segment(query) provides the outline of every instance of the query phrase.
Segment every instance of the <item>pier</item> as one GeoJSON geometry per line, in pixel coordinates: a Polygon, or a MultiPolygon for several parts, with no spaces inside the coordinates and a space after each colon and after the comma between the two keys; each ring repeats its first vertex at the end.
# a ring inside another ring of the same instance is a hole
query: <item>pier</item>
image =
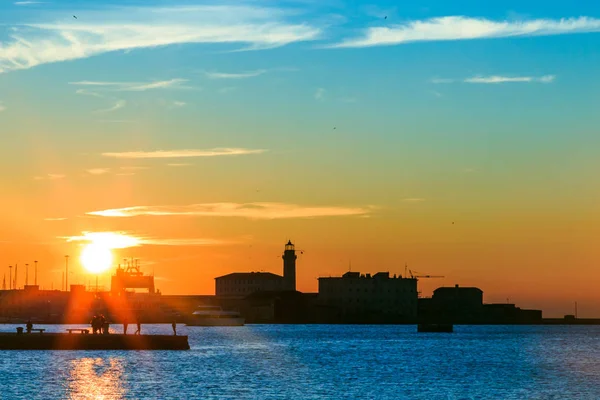
{"type": "Polygon", "coordinates": [[[188,336],[162,335],[131,335],[117,334],[97,335],[81,333],[17,333],[1,332],[0,337],[0,350],[189,350],[188,336]]]}

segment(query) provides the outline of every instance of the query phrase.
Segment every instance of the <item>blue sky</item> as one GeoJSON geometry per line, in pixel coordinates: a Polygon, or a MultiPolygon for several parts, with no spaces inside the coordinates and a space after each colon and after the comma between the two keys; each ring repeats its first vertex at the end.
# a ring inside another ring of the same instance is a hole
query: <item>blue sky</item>
{"type": "MultiPolygon", "coordinates": [[[[67,221],[63,229],[48,228],[48,235],[64,237],[95,229],[133,229],[126,218],[95,218],[91,228],[77,218],[78,214],[135,206],[187,206],[207,203],[240,204],[259,201],[281,204],[261,206],[269,215],[304,216],[313,212],[318,219],[302,228],[296,225],[258,226],[250,230],[271,243],[279,243],[286,228],[309,248],[311,243],[339,250],[336,240],[347,234],[348,246],[390,263],[388,247],[399,246],[398,232],[415,232],[408,240],[438,257],[415,256],[423,265],[438,266],[445,249],[436,254],[435,241],[444,235],[432,221],[461,214],[474,224],[468,236],[452,238],[466,243],[486,236],[490,241],[470,250],[481,258],[442,260],[449,265],[467,264],[453,279],[460,282],[487,261],[500,221],[526,233],[533,223],[540,228],[539,247],[532,245],[530,259],[569,232],[580,229],[579,244],[588,250],[592,233],[580,224],[581,219],[596,217],[600,192],[594,182],[598,170],[600,77],[600,2],[494,1],[345,2],[341,1],[116,2],[66,1],[15,2],[3,0],[0,4],[0,133],[2,137],[0,182],[23,215],[35,227],[35,218],[60,217],[67,221]],[[370,213],[378,208],[381,219],[361,220],[360,232],[351,233],[352,222],[319,222],[322,216],[370,213]],[[539,222],[550,215],[561,222],[551,230],[539,222]],[[65,193],[79,201],[65,206],[65,193]]],[[[199,224],[185,228],[188,235],[224,235],[243,232],[241,225],[199,224]]],[[[506,230],[502,240],[519,242],[510,250],[516,264],[531,236],[506,230]]],[[[571,259],[572,247],[552,258],[556,272],[571,259]]],[[[146,226],[145,234],[161,237],[170,224],[146,226]]],[[[501,282],[500,263],[487,271],[490,281],[501,282]]],[[[581,249],[577,252],[583,269],[594,256],[581,249]]],[[[314,260],[314,270],[326,270],[327,259],[314,260]]],[[[8,208],[1,216],[7,220],[19,214],[8,208]]],[[[533,277],[541,272],[529,264],[523,266],[533,277]]]]}

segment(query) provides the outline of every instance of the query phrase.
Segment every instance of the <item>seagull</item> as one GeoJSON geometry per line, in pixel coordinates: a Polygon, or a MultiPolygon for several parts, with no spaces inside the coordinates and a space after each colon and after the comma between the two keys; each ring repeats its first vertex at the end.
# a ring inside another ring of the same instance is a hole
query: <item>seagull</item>
{"type": "Polygon", "coordinates": [[[73,17],[73,18],[78,19],[74,14],[73,17]]]}
{"type": "Polygon", "coordinates": [[[335,130],[336,130],[336,127],[332,128],[335,130]]]}
{"type": "Polygon", "coordinates": [[[387,19],[387,16],[385,16],[384,19],[387,19]]]}

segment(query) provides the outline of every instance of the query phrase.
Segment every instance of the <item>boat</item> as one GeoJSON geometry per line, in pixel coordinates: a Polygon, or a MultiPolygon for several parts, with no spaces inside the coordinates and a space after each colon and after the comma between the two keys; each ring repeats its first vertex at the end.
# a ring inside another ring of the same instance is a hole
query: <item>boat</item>
{"type": "Polygon", "coordinates": [[[189,326],[243,326],[245,321],[239,312],[233,311],[225,311],[219,306],[199,306],[193,313],[186,325],[189,326]]]}
{"type": "Polygon", "coordinates": [[[114,334],[87,334],[83,329],[81,333],[47,333],[42,330],[38,333],[25,333],[21,332],[0,332],[0,350],[189,350],[188,336],[178,335],[136,335],[114,334]]]}
{"type": "Polygon", "coordinates": [[[453,331],[453,325],[451,324],[419,324],[418,327],[418,332],[427,333],[452,333],[453,331]]]}

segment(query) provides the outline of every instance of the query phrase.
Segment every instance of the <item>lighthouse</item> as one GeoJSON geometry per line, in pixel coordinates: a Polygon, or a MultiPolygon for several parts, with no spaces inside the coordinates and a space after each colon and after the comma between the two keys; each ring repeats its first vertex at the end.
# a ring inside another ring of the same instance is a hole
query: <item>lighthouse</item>
{"type": "Polygon", "coordinates": [[[282,255],[283,263],[283,289],[289,291],[296,291],[296,261],[297,257],[295,253],[295,247],[293,243],[289,240],[285,247],[284,254],[282,255]]]}

